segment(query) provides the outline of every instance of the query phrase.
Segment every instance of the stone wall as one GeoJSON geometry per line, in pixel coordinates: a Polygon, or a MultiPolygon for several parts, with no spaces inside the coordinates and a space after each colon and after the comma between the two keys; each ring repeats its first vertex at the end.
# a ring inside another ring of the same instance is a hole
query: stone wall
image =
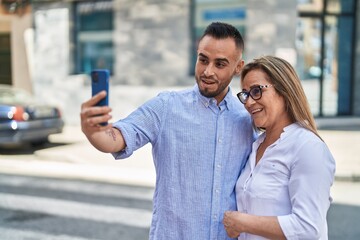
{"type": "Polygon", "coordinates": [[[189,65],[190,43],[191,37],[190,22],[190,1],[178,0],[115,0],[115,24],[114,39],[116,55],[113,81],[124,84],[137,85],[185,85],[193,83],[193,77],[189,77],[189,65]]]}
{"type": "Polygon", "coordinates": [[[33,4],[33,21],[34,25],[33,32],[34,36],[33,57],[33,71],[32,75],[33,81],[33,90],[34,94],[39,101],[58,106],[62,110],[64,118],[68,124],[68,117],[78,116],[81,102],[86,99],[80,99],[78,93],[84,85],[84,80],[80,77],[69,76],[72,64],[70,52],[70,41],[71,25],[69,20],[71,13],[71,4],[67,2],[63,2],[57,1],[57,2],[33,4]]]}
{"type": "Polygon", "coordinates": [[[38,4],[34,4],[33,16],[34,30],[34,60],[33,78],[35,86],[34,85],[35,90],[40,87],[53,85],[61,81],[70,74],[71,59],[70,54],[70,32],[71,32],[69,19],[71,14],[70,3],[54,2],[56,3],[43,4],[45,3],[38,4]]]}
{"type": "Polygon", "coordinates": [[[296,0],[253,0],[248,1],[247,14],[247,23],[246,54],[246,60],[251,60],[256,57],[263,55],[277,55],[286,59],[294,65],[295,40],[297,13],[296,9],[297,4],[296,0]]]}

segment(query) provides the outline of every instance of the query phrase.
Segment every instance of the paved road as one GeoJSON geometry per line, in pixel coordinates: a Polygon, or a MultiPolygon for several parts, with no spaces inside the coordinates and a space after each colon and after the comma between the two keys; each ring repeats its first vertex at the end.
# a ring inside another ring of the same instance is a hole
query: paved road
{"type": "Polygon", "coordinates": [[[333,186],[331,190],[332,192],[333,202],[328,213],[328,218],[329,240],[355,240],[360,239],[360,230],[359,226],[360,218],[360,182],[336,181],[333,186]]]}
{"type": "MultiPolygon", "coordinates": [[[[153,187],[139,187],[88,181],[23,176],[10,174],[0,174],[0,240],[21,240],[30,239],[45,240],[49,239],[56,240],[88,240],[148,239],[148,234],[151,217],[153,187]]],[[[360,239],[360,229],[358,225],[360,218],[360,182],[336,182],[333,189],[334,202],[328,214],[329,230],[329,240],[349,240],[360,239]]]]}
{"type": "Polygon", "coordinates": [[[27,239],[48,240],[83,240],[87,239],[110,240],[124,239],[129,240],[148,239],[148,233],[151,220],[153,188],[108,184],[86,181],[19,176],[19,175],[0,174],[0,240],[23,240],[27,239]]]}

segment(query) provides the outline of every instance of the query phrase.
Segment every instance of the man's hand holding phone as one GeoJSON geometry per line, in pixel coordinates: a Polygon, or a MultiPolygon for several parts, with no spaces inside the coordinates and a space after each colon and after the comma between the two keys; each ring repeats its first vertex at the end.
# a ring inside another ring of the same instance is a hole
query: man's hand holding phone
{"type": "Polygon", "coordinates": [[[98,102],[107,97],[107,91],[101,91],[95,95],[90,99],[82,104],[81,109],[81,121],[82,131],[87,135],[99,131],[103,131],[112,127],[108,124],[104,125],[103,123],[107,123],[111,118],[112,116],[110,115],[111,109],[109,106],[97,106],[98,102]]]}
{"type": "Polygon", "coordinates": [[[96,135],[113,127],[108,122],[111,118],[110,111],[111,113],[111,109],[108,105],[109,79],[109,74],[108,70],[99,69],[101,70],[95,70],[91,72],[91,76],[92,98],[82,104],[81,109],[81,126],[82,130],[89,140],[92,142],[92,139],[96,138],[96,135]]]}
{"type": "Polygon", "coordinates": [[[113,117],[110,114],[112,110],[108,105],[109,87],[109,74],[107,70],[97,70],[92,72],[92,97],[81,105],[81,115],[80,113],[82,131],[86,136],[92,145],[99,150],[106,153],[117,152],[125,148],[126,144],[122,135],[118,129],[112,127],[112,124],[107,122],[113,117]]]}
{"type": "Polygon", "coordinates": [[[107,69],[97,69],[92,71],[90,75],[91,79],[92,98],[86,102],[82,104],[81,114],[81,118],[83,131],[89,128],[96,128],[94,130],[103,130],[103,128],[98,128],[101,126],[106,126],[109,119],[112,119],[110,114],[111,110],[108,105],[109,100],[109,84],[110,74],[107,69]]]}
{"type": "Polygon", "coordinates": [[[115,152],[122,149],[125,145],[122,137],[119,131],[114,128],[112,128],[112,124],[110,123],[106,125],[101,125],[101,123],[108,122],[112,117],[110,114],[112,109],[108,106],[95,106],[100,100],[105,98],[107,94],[106,91],[101,91],[85,102],[81,106],[81,112],[80,116],[81,120],[81,127],[82,131],[94,147],[103,152],[115,152]]]}

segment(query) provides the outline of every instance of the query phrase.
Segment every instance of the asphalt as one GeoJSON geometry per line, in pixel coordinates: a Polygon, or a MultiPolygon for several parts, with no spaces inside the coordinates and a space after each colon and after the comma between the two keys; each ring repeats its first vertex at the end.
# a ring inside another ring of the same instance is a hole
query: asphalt
{"type": "MultiPolygon", "coordinates": [[[[22,159],[21,156],[12,156],[8,159],[0,156],[0,168],[2,173],[12,173],[28,175],[45,176],[64,178],[69,178],[119,183],[131,185],[154,186],[155,182],[155,171],[152,161],[150,144],[145,146],[136,152],[130,157],[124,160],[114,160],[110,154],[100,152],[90,145],[79,126],[75,125],[67,125],[62,133],[50,136],[51,146],[35,150],[33,158],[22,159]]],[[[327,144],[335,159],[337,164],[335,181],[348,181],[353,182],[360,181],[360,156],[358,148],[360,148],[360,118],[338,118],[324,118],[316,119],[320,134],[327,144]]]]}

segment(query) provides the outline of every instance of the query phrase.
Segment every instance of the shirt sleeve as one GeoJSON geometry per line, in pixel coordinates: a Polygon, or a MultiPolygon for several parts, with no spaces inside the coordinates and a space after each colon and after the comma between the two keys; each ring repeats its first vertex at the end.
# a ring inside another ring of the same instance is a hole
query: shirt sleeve
{"type": "Polygon", "coordinates": [[[112,126],[120,130],[124,138],[126,145],[124,150],[118,152],[112,153],[115,159],[121,159],[126,158],[132,155],[134,151],[138,149],[146,144],[150,142],[153,143],[155,142],[161,130],[162,122],[165,116],[167,110],[170,93],[169,92],[165,92],[158,95],[158,96],[150,100],[137,109],[124,119],[117,121],[112,126]]]}
{"type": "Polygon", "coordinates": [[[289,193],[292,206],[292,213],[288,215],[278,217],[279,223],[287,239],[319,239],[326,229],[326,215],[331,202],[330,192],[330,188],[333,182],[335,170],[335,162],[329,150],[323,141],[306,141],[293,156],[296,156],[294,163],[291,168],[291,174],[289,182],[289,193]]]}

